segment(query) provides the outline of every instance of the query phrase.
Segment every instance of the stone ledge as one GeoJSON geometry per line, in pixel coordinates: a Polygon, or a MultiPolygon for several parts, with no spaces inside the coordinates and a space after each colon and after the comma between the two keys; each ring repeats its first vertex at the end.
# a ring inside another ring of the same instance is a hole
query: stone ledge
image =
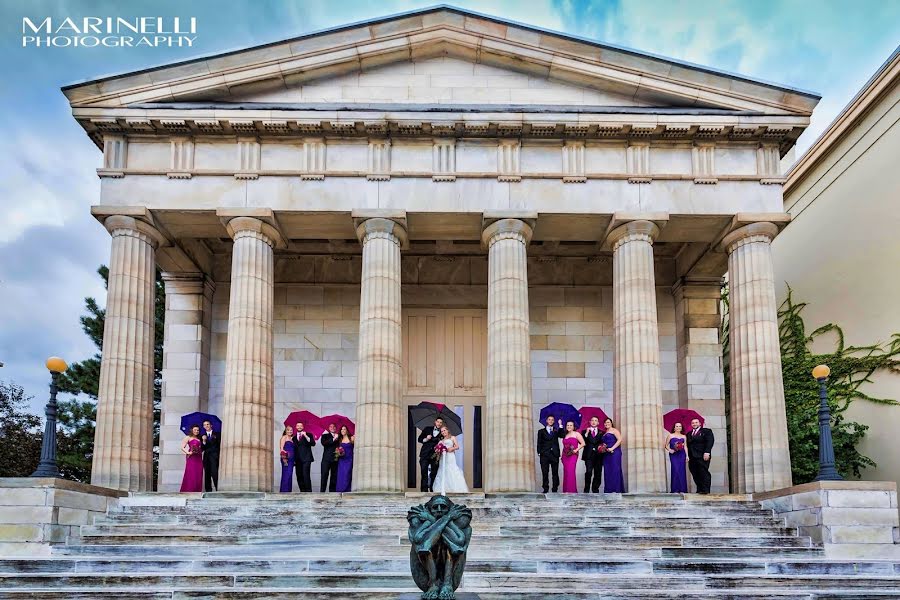
{"type": "Polygon", "coordinates": [[[897,484],[893,482],[869,481],[818,481],[801,484],[785,488],[752,494],[754,500],[762,500],[784,496],[793,495],[804,492],[834,490],[852,490],[857,491],[864,490],[897,492],[897,484]]]}
{"type": "Polygon", "coordinates": [[[26,478],[0,478],[0,489],[11,488],[42,488],[40,489],[52,488],[105,496],[115,498],[127,496],[128,492],[97,486],[90,485],[58,478],[24,477],[26,478]]]}

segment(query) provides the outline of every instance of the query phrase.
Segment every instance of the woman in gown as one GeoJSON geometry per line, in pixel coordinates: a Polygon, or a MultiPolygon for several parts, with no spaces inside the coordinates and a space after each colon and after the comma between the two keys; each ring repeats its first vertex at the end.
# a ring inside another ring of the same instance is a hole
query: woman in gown
{"type": "Polygon", "coordinates": [[[203,492],[203,475],[202,446],[200,438],[200,425],[195,425],[190,428],[190,433],[183,439],[181,448],[186,457],[186,463],[182,482],[180,492],[203,492]]]}
{"type": "Polygon", "coordinates": [[[443,495],[449,493],[468,493],[469,489],[463,472],[457,464],[455,453],[460,449],[456,437],[451,435],[447,427],[442,427],[440,431],[442,440],[438,443],[447,449],[441,456],[437,474],[433,483],[434,492],[443,495]]]}
{"type": "Polygon", "coordinates": [[[286,426],[280,439],[279,448],[280,446],[280,455],[282,467],[280,487],[279,491],[282,493],[288,493],[292,492],[293,475],[294,467],[294,445],[292,439],[294,429],[290,426],[286,426]]]}
{"type": "Polygon", "coordinates": [[[677,421],[673,426],[672,432],[667,436],[665,448],[669,455],[671,468],[671,484],[670,491],[673,493],[688,493],[686,465],[687,460],[686,443],[686,437],[683,432],[683,424],[677,421]],[[681,449],[676,451],[676,446],[681,443],[681,449]]]}
{"type": "Polygon", "coordinates": [[[621,444],[623,439],[621,433],[615,428],[612,419],[606,419],[604,426],[606,431],[602,437],[603,442],[607,447],[607,453],[604,458],[603,464],[604,484],[604,493],[624,493],[625,491],[622,470],[622,455],[621,444]]]}
{"type": "Polygon", "coordinates": [[[563,442],[563,451],[561,459],[563,466],[563,478],[562,493],[577,493],[578,489],[576,478],[576,471],[579,458],[579,454],[585,445],[583,437],[575,428],[574,422],[568,421],[566,424],[566,432],[563,442]]]}
{"type": "Polygon", "coordinates": [[[343,456],[338,459],[337,473],[336,478],[336,492],[350,492],[352,485],[353,453],[355,437],[350,435],[349,430],[346,426],[342,426],[338,434],[339,442],[339,448],[343,450],[343,456]]]}

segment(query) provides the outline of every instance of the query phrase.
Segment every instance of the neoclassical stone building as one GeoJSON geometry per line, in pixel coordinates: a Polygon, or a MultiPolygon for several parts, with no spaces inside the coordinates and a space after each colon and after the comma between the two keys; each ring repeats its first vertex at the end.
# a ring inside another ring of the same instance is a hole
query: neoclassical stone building
{"type": "Polygon", "coordinates": [[[791,485],[770,245],[786,221],[778,161],[807,126],[817,95],[447,7],[437,7],[343,27],[258,47],[65,87],[76,120],[103,152],[101,196],[92,211],[111,234],[110,274],[92,483],[127,490],[151,489],[153,270],[161,268],[167,291],[159,490],[177,490],[183,469],[179,417],[196,409],[218,413],[223,419],[222,490],[272,490],[281,422],[291,410],[347,414],[358,424],[354,489],[399,492],[416,486],[415,444],[405,408],[428,398],[447,404],[463,416],[465,467],[471,486],[491,492],[537,490],[534,439],[539,408],[552,401],[601,406],[625,434],[626,477],[629,491],[664,491],[668,470],[661,414],[680,405],[701,411],[718,437],[713,459],[714,489],[741,492],[769,490],[791,485]],[[731,282],[731,449],[726,449],[724,383],[718,325],[720,284],[726,272],[731,282]]]}

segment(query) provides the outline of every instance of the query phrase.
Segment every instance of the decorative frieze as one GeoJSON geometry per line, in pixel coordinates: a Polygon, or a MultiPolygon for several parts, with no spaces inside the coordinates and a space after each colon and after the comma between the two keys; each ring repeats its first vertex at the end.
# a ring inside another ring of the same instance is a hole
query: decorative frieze
{"type": "Polygon", "coordinates": [[[780,170],[780,153],[777,145],[765,144],[760,144],[757,150],[756,157],[757,161],[757,173],[760,178],[760,184],[774,184],[782,182],[780,170]]]}
{"type": "Polygon", "coordinates": [[[368,146],[367,167],[367,179],[370,181],[386,181],[390,180],[390,158],[391,144],[390,140],[384,139],[378,139],[374,140],[369,140],[368,146]]]}
{"type": "Polygon", "coordinates": [[[170,143],[170,170],[167,174],[168,179],[190,179],[192,176],[191,172],[194,167],[194,141],[190,138],[173,138],[170,143]]]}
{"type": "Polygon", "coordinates": [[[103,167],[97,170],[98,176],[112,178],[120,178],[124,177],[124,171],[127,161],[127,138],[123,135],[107,135],[103,135],[103,167]]]}
{"type": "Polygon", "coordinates": [[[455,157],[456,145],[454,139],[435,139],[433,145],[433,174],[432,179],[436,182],[446,182],[455,181],[456,177],[456,162],[455,157]]]}
{"type": "Polygon", "coordinates": [[[252,180],[257,179],[259,175],[261,154],[259,141],[255,138],[239,138],[237,142],[238,160],[238,171],[234,174],[234,178],[240,180],[252,180]]]}
{"type": "Polygon", "coordinates": [[[562,148],[563,183],[582,183],[586,181],[585,168],[585,145],[583,141],[567,141],[562,148]]]}
{"type": "Polygon", "coordinates": [[[650,145],[646,143],[629,143],[626,149],[626,171],[629,177],[628,183],[650,183],[652,179],[650,175],[650,145]]]}
{"type": "Polygon", "coordinates": [[[521,181],[520,158],[520,151],[521,145],[518,140],[504,140],[499,141],[498,148],[498,181],[505,182],[516,182],[521,181]]]}
{"type": "Polygon", "coordinates": [[[715,184],[719,181],[716,176],[714,157],[715,159],[715,145],[711,144],[698,144],[693,146],[692,151],[692,173],[694,177],[694,182],[698,184],[715,184]]]}
{"type": "Polygon", "coordinates": [[[306,180],[323,180],[326,168],[326,145],[324,139],[319,138],[317,139],[307,139],[303,141],[300,169],[301,171],[301,179],[306,180]]]}

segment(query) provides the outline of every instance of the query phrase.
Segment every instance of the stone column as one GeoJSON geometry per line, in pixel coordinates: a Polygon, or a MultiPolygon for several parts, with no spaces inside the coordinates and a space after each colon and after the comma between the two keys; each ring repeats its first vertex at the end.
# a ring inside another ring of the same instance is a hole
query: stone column
{"type": "Polygon", "coordinates": [[[402,404],[401,247],[406,241],[406,231],[399,222],[378,217],[364,220],[357,225],[357,234],[363,246],[358,354],[359,359],[357,384],[356,427],[353,484],[354,491],[383,492],[403,492],[406,488],[403,475],[405,466],[405,440],[401,433],[407,426],[402,404]]]}
{"type": "Polygon", "coordinates": [[[482,239],[488,250],[488,317],[487,321],[488,343],[486,392],[487,416],[485,439],[492,441],[486,456],[484,492],[535,492],[534,425],[532,411],[527,256],[527,246],[532,236],[532,226],[520,219],[507,218],[494,221],[483,230],[482,239]]]}
{"type": "Polygon", "coordinates": [[[164,332],[160,432],[159,478],[157,488],[161,492],[179,491],[184,469],[184,456],[181,450],[181,442],[184,436],[180,429],[181,416],[198,411],[207,411],[209,384],[209,365],[211,334],[211,306],[215,285],[201,273],[162,273],[166,294],[166,307],[164,332]]]}
{"type": "Polygon", "coordinates": [[[614,357],[614,406],[619,421],[616,426],[623,434],[624,468],[627,492],[665,492],[667,480],[665,470],[666,455],[662,448],[665,437],[663,425],[660,380],[659,340],[653,252],[653,241],[659,233],[658,227],[649,220],[630,221],[612,231],[608,239],[613,248],[613,288],[615,352],[614,357]]]}
{"type": "Polygon", "coordinates": [[[91,481],[93,485],[129,491],[150,491],[152,486],[154,346],[155,312],[155,249],[166,240],[153,226],[132,217],[115,215],[107,218],[104,224],[112,236],[107,298],[91,481]]]}
{"type": "Polygon", "coordinates": [[[779,231],[774,224],[763,222],[745,226],[727,235],[721,244],[728,254],[730,349],[732,464],[735,493],[761,492],[790,486],[792,482],[788,443],[774,280],[770,243],[779,231]]]}
{"type": "Polygon", "coordinates": [[[272,430],[274,426],[273,322],[274,300],[274,264],[273,249],[280,239],[278,232],[264,221],[249,217],[236,217],[227,222],[227,229],[234,241],[233,248],[226,358],[220,474],[220,489],[224,491],[271,491],[273,484],[273,463],[275,459],[272,430]]]}
{"type": "MultiPolygon", "coordinates": [[[[710,469],[712,478],[711,491],[715,493],[725,493],[729,492],[728,467],[728,455],[725,410],[724,381],[722,362],[722,348],[719,338],[721,319],[720,308],[722,278],[696,279],[685,278],[676,284],[673,291],[675,301],[679,407],[693,409],[705,417],[705,426],[713,430],[716,442],[713,448],[710,469]]],[[[685,430],[690,429],[690,423],[684,423],[685,430]]],[[[689,487],[694,485],[689,476],[689,487]]]]}

